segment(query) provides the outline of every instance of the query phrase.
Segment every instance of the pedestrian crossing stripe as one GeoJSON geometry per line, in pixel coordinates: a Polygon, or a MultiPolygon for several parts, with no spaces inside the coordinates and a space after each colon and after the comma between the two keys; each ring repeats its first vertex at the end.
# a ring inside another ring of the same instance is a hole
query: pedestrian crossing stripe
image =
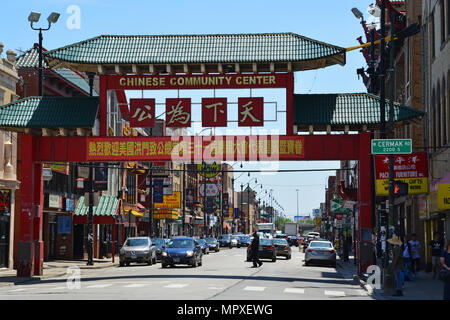
{"type": "Polygon", "coordinates": [[[305,292],[305,290],[304,289],[296,288],[285,288],[284,293],[289,293],[304,294],[305,292]]]}
{"type": "Polygon", "coordinates": [[[164,287],[167,288],[183,288],[189,285],[187,284],[170,284],[164,287]]]}
{"type": "Polygon", "coordinates": [[[258,287],[252,286],[248,286],[243,289],[246,291],[263,291],[267,288],[265,287],[258,287]]]}
{"type": "Polygon", "coordinates": [[[345,292],[341,291],[329,291],[325,290],[325,295],[332,296],[345,296],[345,292]]]}

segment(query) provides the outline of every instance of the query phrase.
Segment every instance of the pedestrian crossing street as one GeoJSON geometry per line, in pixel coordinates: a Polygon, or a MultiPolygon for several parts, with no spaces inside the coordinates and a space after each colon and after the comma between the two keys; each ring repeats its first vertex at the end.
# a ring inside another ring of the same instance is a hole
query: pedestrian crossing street
{"type": "MultiPolygon", "coordinates": [[[[78,292],[94,291],[97,289],[104,289],[119,290],[123,288],[150,289],[154,292],[158,290],[178,290],[195,286],[195,284],[189,283],[182,283],[166,281],[158,281],[160,282],[134,283],[124,282],[104,283],[92,285],[85,284],[81,284],[79,289],[74,288],[70,289],[67,285],[61,285],[56,286],[52,285],[36,285],[26,286],[26,288],[8,289],[0,291],[0,296],[7,295],[17,295],[57,293],[74,294],[78,292]]],[[[260,286],[254,286],[242,285],[244,286],[231,288],[235,291],[273,294],[277,296],[283,295],[298,296],[302,296],[306,297],[310,296],[326,298],[349,297],[367,297],[368,293],[361,289],[346,289],[341,291],[337,290],[328,290],[324,288],[310,288],[293,287],[279,288],[260,286]]],[[[227,289],[225,286],[217,286],[209,285],[206,289],[213,293],[219,293],[227,289]]]]}

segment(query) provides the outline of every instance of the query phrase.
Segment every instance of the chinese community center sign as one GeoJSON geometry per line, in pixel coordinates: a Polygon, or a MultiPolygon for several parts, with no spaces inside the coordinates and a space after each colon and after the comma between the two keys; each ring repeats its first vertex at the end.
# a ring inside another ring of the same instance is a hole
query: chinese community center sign
{"type": "MultiPolygon", "coordinates": [[[[408,183],[408,194],[423,194],[429,192],[428,181],[428,159],[426,153],[413,153],[409,155],[394,155],[394,180],[397,180],[408,183]]],[[[389,156],[375,155],[376,181],[376,194],[379,196],[387,196],[389,193],[388,189],[389,179],[389,156]]]]}

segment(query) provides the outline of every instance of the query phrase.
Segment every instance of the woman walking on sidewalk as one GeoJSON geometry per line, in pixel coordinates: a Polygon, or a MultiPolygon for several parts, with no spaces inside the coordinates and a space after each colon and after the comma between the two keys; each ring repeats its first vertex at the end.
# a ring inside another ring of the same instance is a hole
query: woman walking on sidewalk
{"type": "Polygon", "coordinates": [[[402,290],[403,284],[403,277],[402,270],[404,265],[403,262],[403,253],[401,247],[402,243],[396,235],[386,241],[394,246],[392,253],[392,268],[397,289],[395,294],[392,296],[403,296],[402,290]]]}
{"type": "MultiPolygon", "coordinates": [[[[441,258],[441,263],[443,267],[450,271],[450,239],[446,244],[445,249],[442,253],[441,258]]],[[[450,281],[448,278],[444,286],[444,294],[443,299],[446,300],[450,300],[450,281]]]]}

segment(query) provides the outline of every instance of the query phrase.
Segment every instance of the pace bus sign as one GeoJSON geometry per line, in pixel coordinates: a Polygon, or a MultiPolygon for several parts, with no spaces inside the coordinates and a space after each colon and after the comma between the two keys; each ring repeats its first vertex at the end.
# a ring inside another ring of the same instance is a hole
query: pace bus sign
{"type": "MultiPolygon", "coordinates": [[[[408,183],[408,194],[424,194],[429,192],[428,173],[428,160],[427,153],[414,153],[407,155],[394,155],[394,180],[408,183]]],[[[389,156],[385,155],[376,155],[375,158],[376,184],[376,194],[379,196],[387,196],[389,193],[388,187],[389,183],[389,156]]]]}

